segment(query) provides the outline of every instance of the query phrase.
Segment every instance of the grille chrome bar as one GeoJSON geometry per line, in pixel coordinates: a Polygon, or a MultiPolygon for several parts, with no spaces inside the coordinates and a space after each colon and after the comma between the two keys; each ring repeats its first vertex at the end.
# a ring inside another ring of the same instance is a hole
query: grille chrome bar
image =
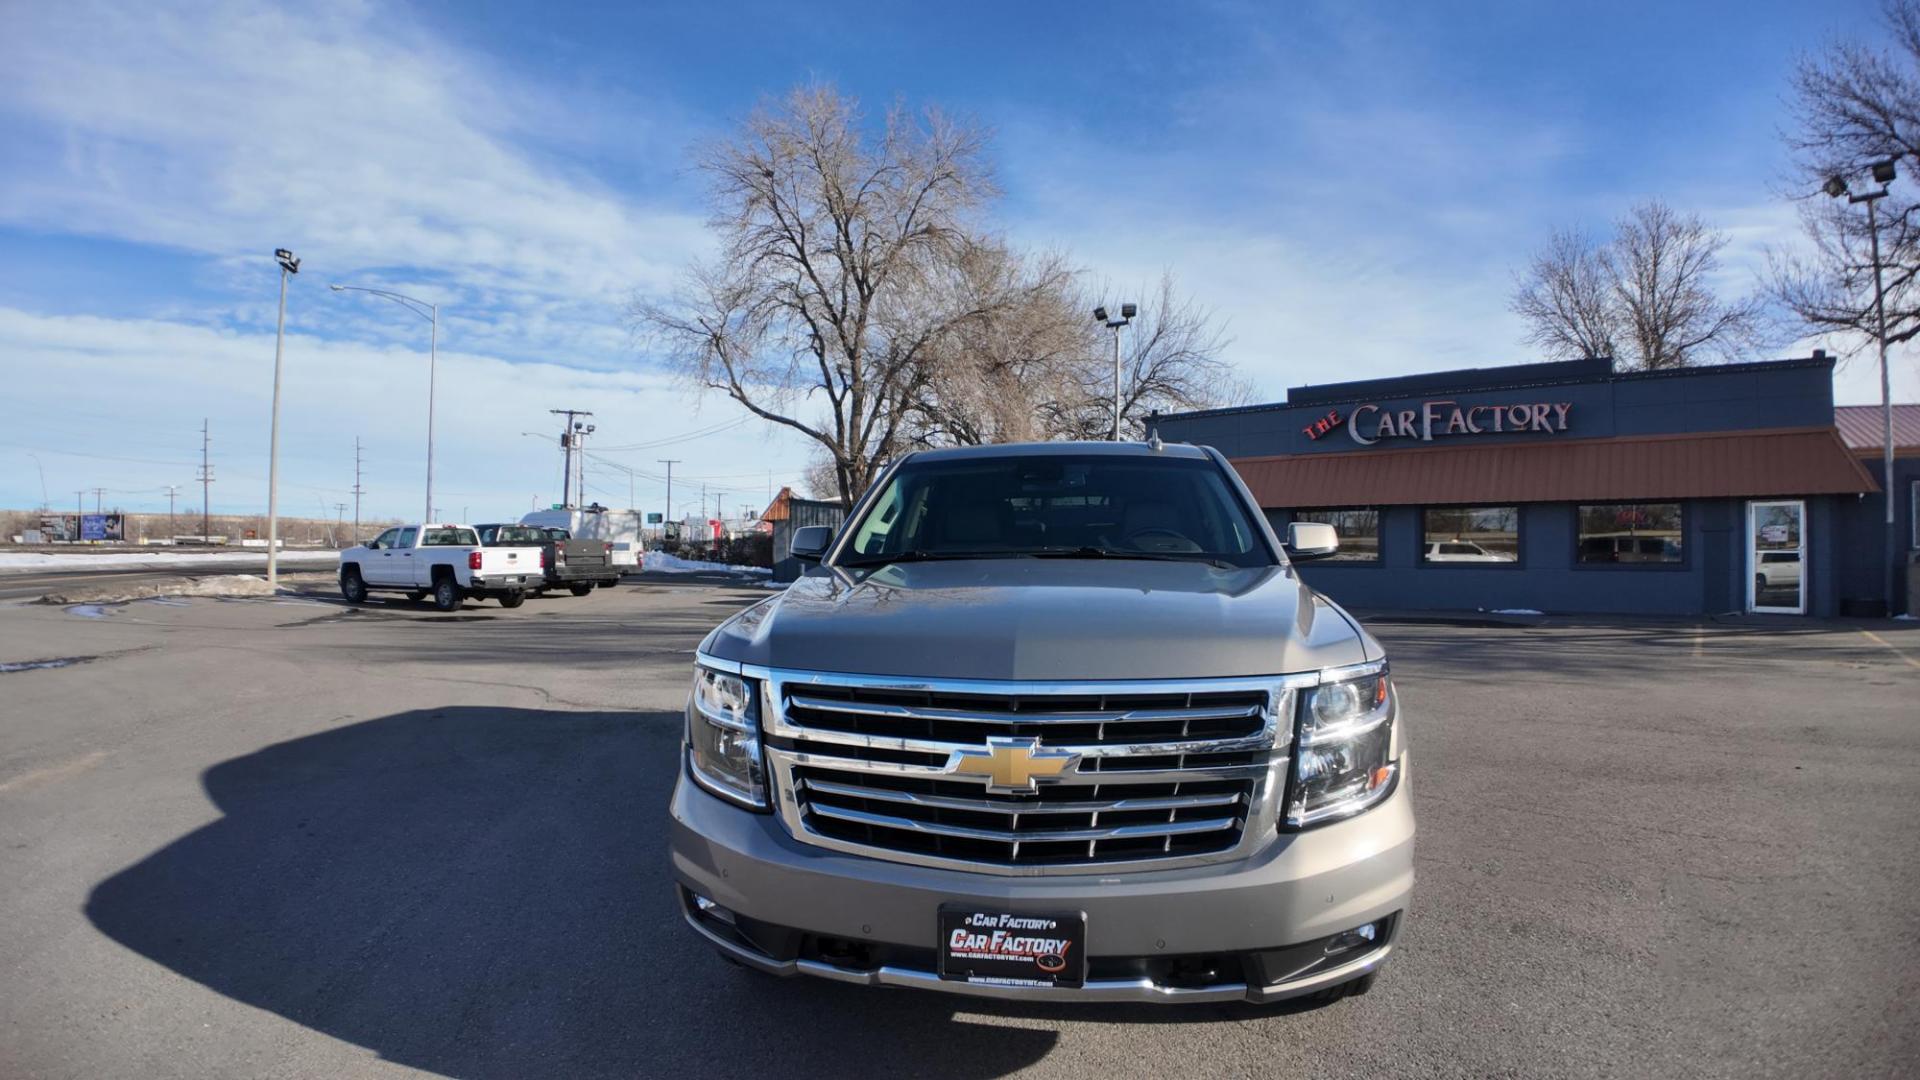
{"type": "MultiPolygon", "coordinates": [[[[1256,780],[1268,774],[1269,761],[1240,764],[1192,766],[1166,769],[1127,769],[1108,772],[1084,772],[1069,770],[1056,781],[1061,786],[1107,786],[1119,784],[1161,784],[1213,780],[1256,780]]],[[[936,780],[953,778],[945,764],[935,765],[873,760],[827,755],[769,747],[769,755],[792,766],[809,766],[860,773],[879,774],[936,780]]]]}
{"type": "Polygon", "coordinates": [[[929,795],[883,788],[858,786],[808,778],[799,781],[801,789],[831,795],[939,809],[1010,815],[1047,814],[1083,814],[1169,810],[1239,805],[1244,797],[1233,793],[1103,800],[1003,802],[929,795]]]}
{"type": "Polygon", "coordinates": [[[905,706],[889,703],[828,699],[796,694],[788,696],[787,707],[822,712],[879,716],[906,719],[1001,725],[1016,723],[1020,725],[1118,723],[1236,719],[1259,716],[1259,705],[1157,709],[1113,710],[1049,713],[989,713],[951,708],[905,706]]]}
{"type": "MultiPolygon", "coordinates": [[[[1272,747],[1271,735],[1263,731],[1252,735],[1222,739],[1191,739],[1133,743],[1099,743],[1045,744],[1048,749],[1073,752],[1083,759],[1092,759],[1263,751],[1272,747]]],[[[831,729],[803,727],[799,737],[806,741],[873,750],[934,754],[949,757],[956,752],[979,749],[980,743],[852,733],[831,729]]]]}
{"type": "Polygon", "coordinates": [[[942,836],[1016,843],[1146,838],[1213,832],[1235,827],[1238,823],[1237,818],[1211,819],[1085,828],[1006,830],[949,825],[849,809],[831,805],[816,805],[810,809],[814,814],[873,826],[942,836]]]}
{"type": "Polygon", "coordinates": [[[759,687],[763,748],[777,813],[792,836],[809,845],[897,862],[1002,875],[1031,876],[1170,869],[1245,858],[1275,839],[1297,690],[1318,683],[1317,673],[1253,678],[1099,681],[932,680],[784,670],[742,665],[737,670],[759,687]],[[1079,755],[1062,776],[1039,778],[1037,795],[1020,797],[989,790],[989,777],[953,768],[1010,739],[1019,745],[1079,755]]]}

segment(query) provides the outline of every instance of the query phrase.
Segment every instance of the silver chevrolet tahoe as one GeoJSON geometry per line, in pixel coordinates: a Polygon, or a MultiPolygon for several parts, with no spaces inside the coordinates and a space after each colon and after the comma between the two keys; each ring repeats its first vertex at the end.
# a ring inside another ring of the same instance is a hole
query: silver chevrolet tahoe
{"type": "Polygon", "coordinates": [[[1381,647],[1349,614],[1302,583],[1291,562],[1331,554],[1338,544],[1329,525],[1294,524],[1283,547],[1228,463],[1215,450],[1154,442],[985,446],[914,453],[889,467],[838,530],[797,529],[792,554],[817,566],[782,592],[727,619],[699,647],[687,715],[683,768],[671,801],[671,858],[685,920],[729,960],[763,972],[1003,998],[1119,1002],[1269,1001],[1365,992],[1393,948],[1411,895],[1414,828],[1403,717],[1381,647]]]}

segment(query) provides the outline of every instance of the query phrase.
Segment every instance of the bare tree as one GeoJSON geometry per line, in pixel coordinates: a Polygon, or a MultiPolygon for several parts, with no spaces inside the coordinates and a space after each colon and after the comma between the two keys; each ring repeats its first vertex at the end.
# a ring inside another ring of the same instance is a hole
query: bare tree
{"type": "Polygon", "coordinates": [[[1763,308],[1755,297],[1721,300],[1711,286],[1728,239],[1694,215],[1680,215],[1658,200],[1639,203],[1617,224],[1614,242],[1606,254],[1622,338],[1629,344],[1629,363],[1648,370],[1686,367],[1706,357],[1732,361],[1766,340],[1763,308]]]}
{"type": "Polygon", "coordinates": [[[1714,359],[1729,360],[1766,343],[1765,311],[1756,298],[1722,300],[1712,286],[1727,238],[1694,215],[1682,215],[1656,199],[1637,204],[1616,223],[1612,240],[1598,248],[1581,232],[1556,232],[1517,286],[1510,306],[1528,325],[1527,340],[1553,356],[1565,358],[1616,357],[1625,367],[1652,370],[1684,367],[1714,359]]]}
{"type": "Polygon", "coordinates": [[[1552,357],[1562,359],[1586,359],[1615,356],[1611,278],[1602,253],[1588,234],[1574,229],[1554,232],[1546,247],[1536,254],[1526,276],[1517,283],[1510,307],[1529,324],[1526,340],[1552,357]]]}
{"type": "MultiPolygon", "coordinates": [[[[1773,294],[1812,331],[1855,331],[1866,341],[1874,336],[1872,241],[1866,213],[1843,198],[1827,198],[1824,188],[1836,176],[1857,192],[1866,187],[1873,165],[1893,160],[1910,179],[1920,167],[1920,4],[1913,0],[1890,0],[1883,8],[1886,47],[1843,41],[1801,61],[1796,70],[1788,145],[1794,157],[1793,188],[1800,195],[1802,224],[1811,245],[1806,254],[1773,254],[1771,282],[1773,294]]],[[[1889,341],[1902,343],[1920,334],[1920,206],[1910,185],[1900,185],[1877,204],[1877,216],[1889,341]]]]}
{"type": "Polygon", "coordinates": [[[803,87],[752,115],[736,139],[709,147],[699,163],[712,185],[713,223],[723,242],[718,258],[693,270],[680,294],[665,304],[636,303],[635,320],[657,337],[691,380],[723,391],[755,414],[808,435],[832,457],[840,499],[849,506],[898,447],[902,423],[926,384],[928,350],[954,325],[976,315],[971,306],[951,307],[952,291],[932,287],[967,244],[969,216],[993,191],[980,132],[931,110],[914,117],[896,106],[875,138],[867,137],[855,102],[827,86],[803,87]]]}
{"type": "Polygon", "coordinates": [[[1022,255],[999,243],[980,243],[958,264],[950,286],[972,298],[979,316],[960,324],[934,348],[926,387],[914,406],[913,441],[919,445],[962,445],[1050,439],[1059,435],[1049,421],[1059,402],[1077,398],[1081,372],[1094,342],[1078,288],[1079,271],[1061,254],[1022,255]]]}
{"type": "MultiPolygon", "coordinates": [[[[1239,404],[1248,399],[1251,391],[1221,355],[1229,342],[1210,311],[1191,299],[1181,297],[1173,274],[1164,273],[1153,294],[1142,299],[1135,322],[1121,333],[1121,429],[1123,437],[1144,437],[1151,413],[1239,404]]],[[[1095,327],[1100,343],[1080,379],[1077,400],[1061,402],[1051,422],[1058,438],[1107,438],[1112,426],[1113,377],[1110,344],[1105,331],[1095,327]]],[[[1090,312],[1093,303],[1083,300],[1081,312],[1090,312]]]]}

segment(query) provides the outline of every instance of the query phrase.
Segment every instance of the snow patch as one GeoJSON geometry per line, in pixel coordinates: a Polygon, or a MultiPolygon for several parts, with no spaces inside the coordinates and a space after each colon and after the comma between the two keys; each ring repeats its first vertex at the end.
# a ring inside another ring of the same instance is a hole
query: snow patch
{"type": "MultiPolygon", "coordinates": [[[[81,572],[109,569],[147,568],[168,569],[229,565],[265,566],[266,554],[261,552],[213,552],[197,553],[175,552],[90,554],[0,552],[0,571],[81,572]]],[[[282,551],[279,556],[281,566],[337,566],[339,552],[328,551],[282,551]]]]}
{"type": "Polygon", "coordinates": [[[728,564],[684,559],[667,553],[649,550],[643,553],[641,570],[665,573],[719,572],[752,575],[771,575],[771,568],[728,564]]]}

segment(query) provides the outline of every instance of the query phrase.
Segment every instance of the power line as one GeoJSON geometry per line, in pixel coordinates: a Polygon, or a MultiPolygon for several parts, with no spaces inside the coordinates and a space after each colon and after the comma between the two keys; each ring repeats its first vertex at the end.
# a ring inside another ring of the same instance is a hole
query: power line
{"type": "MultiPolygon", "coordinates": [[[[594,431],[593,425],[581,423],[578,418],[594,415],[591,411],[571,409],[549,409],[550,414],[564,415],[566,419],[560,441],[565,457],[563,463],[563,507],[572,509],[572,485],[574,474],[574,450],[586,435],[594,431]]],[[[584,450],[581,459],[580,483],[584,488],[584,450]]]]}
{"type": "Polygon", "coordinates": [[[746,415],[701,429],[672,436],[627,445],[603,447],[604,452],[632,452],[653,449],[706,437],[741,425],[752,419],[752,415],[746,415]]]}
{"type": "Polygon", "coordinates": [[[672,521],[671,508],[672,482],[672,471],[673,465],[679,463],[681,459],[656,459],[666,465],[667,471],[666,482],[667,486],[666,499],[666,511],[663,517],[663,523],[672,521]]]}
{"type": "Polygon", "coordinates": [[[210,536],[210,485],[213,481],[213,474],[209,455],[210,439],[208,419],[203,418],[203,437],[202,460],[199,479],[203,487],[203,528],[201,536],[203,540],[210,536]]]}
{"type": "Polygon", "coordinates": [[[357,543],[360,537],[361,501],[364,490],[362,483],[362,451],[360,437],[355,438],[355,468],[354,485],[351,491],[353,497],[354,517],[354,529],[353,536],[357,543]]]}

